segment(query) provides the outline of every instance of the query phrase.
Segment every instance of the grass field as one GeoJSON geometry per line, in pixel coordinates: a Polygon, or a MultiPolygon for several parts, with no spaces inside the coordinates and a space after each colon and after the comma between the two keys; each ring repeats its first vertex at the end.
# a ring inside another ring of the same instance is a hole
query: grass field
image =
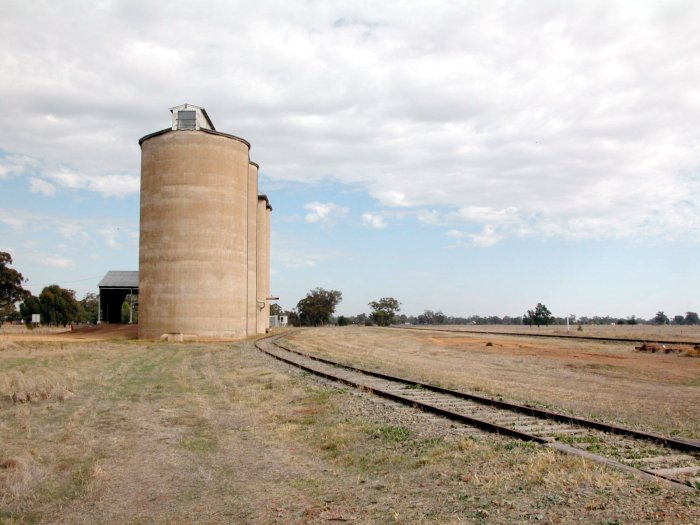
{"type": "Polygon", "coordinates": [[[323,329],[301,331],[291,336],[292,345],[301,350],[363,366],[392,371],[396,374],[439,385],[472,390],[523,402],[566,411],[581,416],[598,418],[666,434],[700,439],[700,359],[676,354],[651,354],[636,352],[632,343],[614,343],[552,338],[530,338],[472,333],[457,334],[444,332],[351,327],[333,332],[332,336],[323,329]]]}
{"type": "MultiPolygon", "coordinates": [[[[250,341],[233,344],[173,344],[132,341],[16,340],[0,339],[0,523],[280,523],[596,523],[699,523],[698,495],[680,492],[533,446],[485,434],[461,432],[449,422],[355,392],[289,369],[257,352],[250,341]]],[[[374,344],[410,336],[381,330],[312,330],[295,334],[296,344],[343,341],[350,336],[365,345],[365,333],[374,344]]],[[[436,351],[426,340],[422,352],[436,351]]]]}
{"type": "Polygon", "coordinates": [[[472,332],[488,332],[521,333],[564,335],[570,337],[604,337],[646,340],[660,340],[700,342],[700,325],[649,325],[645,324],[629,325],[582,325],[580,331],[577,324],[571,324],[568,331],[565,325],[532,326],[516,325],[448,325],[434,326],[416,325],[409,328],[449,330],[472,332]]]}

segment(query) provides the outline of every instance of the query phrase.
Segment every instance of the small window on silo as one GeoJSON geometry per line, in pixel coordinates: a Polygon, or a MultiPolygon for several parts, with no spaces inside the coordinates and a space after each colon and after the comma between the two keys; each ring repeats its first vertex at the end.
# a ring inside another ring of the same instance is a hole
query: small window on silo
{"type": "Polygon", "coordinates": [[[178,129],[183,129],[192,130],[196,129],[196,111],[192,110],[182,110],[178,112],[178,129]]]}

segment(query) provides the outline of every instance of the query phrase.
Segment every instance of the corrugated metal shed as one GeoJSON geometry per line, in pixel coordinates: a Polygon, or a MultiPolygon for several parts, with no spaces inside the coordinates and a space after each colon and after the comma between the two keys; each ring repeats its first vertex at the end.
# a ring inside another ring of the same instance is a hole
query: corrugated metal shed
{"type": "Polygon", "coordinates": [[[98,284],[98,288],[138,288],[139,284],[139,271],[109,271],[98,284]]]}

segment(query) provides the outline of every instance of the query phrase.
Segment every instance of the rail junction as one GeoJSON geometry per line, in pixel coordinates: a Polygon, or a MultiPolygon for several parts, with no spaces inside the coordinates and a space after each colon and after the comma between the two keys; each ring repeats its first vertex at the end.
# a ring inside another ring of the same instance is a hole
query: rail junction
{"type": "Polygon", "coordinates": [[[284,344],[284,333],[255,341],[256,347],[263,352],[279,360],[319,376],[364,390],[376,395],[471,426],[517,439],[537,443],[564,453],[576,455],[627,472],[635,476],[667,483],[681,490],[700,490],[700,441],[663,436],[528,406],[515,404],[466,392],[454,391],[424,383],[349,366],[303,353],[290,348],[284,344]]]}

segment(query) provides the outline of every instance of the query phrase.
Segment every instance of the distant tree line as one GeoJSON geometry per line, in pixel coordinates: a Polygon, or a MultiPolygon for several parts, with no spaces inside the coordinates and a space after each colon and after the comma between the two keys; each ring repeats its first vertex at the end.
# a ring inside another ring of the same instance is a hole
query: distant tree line
{"type": "Polygon", "coordinates": [[[39,314],[41,318],[41,324],[66,326],[72,323],[79,323],[96,322],[99,302],[96,294],[88,294],[80,301],[76,300],[74,291],[62,288],[56,284],[45,287],[39,296],[34,296],[22,286],[27,281],[18,271],[10,267],[12,263],[12,256],[6,252],[0,252],[0,326],[5,322],[23,322],[30,327],[33,314],[39,314]]]}
{"type": "Polygon", "coordinates": [[[426,310],[420,315],[408,315],[399,313],[401,304],[396,298],[385,297],[369,302],[370,312],[350,316],[344,315],[334,316],[335,308],[342,299],[342,292],[317,288],[307,293],[306,297],[298,302],[296,308],[284,311],[277,303],[271,306],[271,315],[286,315],[291,326],[314,326],[333,325],[388,326],[392,324],[431,325],[527,325],[531,326],[552,325],[579,325],[625,325],[650,324],[699,325],[700,321],[697,312],[687,312],[683,315],[677,315],[670,319],[661,310],[653,318],[646,320],[632,315],[624,318],[609,316],[578,317],[573,314],[563,317],[553,315],[544,304],[538,303],[532,310],[528,310],[523,316],[486,316],[474,315],[466,317],[445,315],[442,311],[426,310]]]}
{"type": "MultiPolygon", "coordinates": [[[[700,321],[697,313],[689,311],[682,315],[676,315],[670,318],[661,310],[650,320],[639,319],[633,315],[625,318],[607,316],[577,317],[573,314],[566,317],[554,316],[542,302],[521,316],[485,316],[473,315],[468,317],[448,316],[441,311],[426,310],[417,316],[400,313],[401,303],[393,297],[385,297],[369,302],[370,312],[349,316],[334,316],[337,305],[342,301],[342,293],[337,290],[328,290],[318,287],[308,292],[293,309],[284,311],[278,304],[271,304],[270,315],[287,315],[289,323],[294,326],[355,325],[388,326],[394,324],[429,325],[527,325],[531,326],[575,324],[579,325],[602,324],[648,324],[699,325],[700,321]]],[[[73,290],[65,289],[56,284],[46,286],[37,298],[21,286],[25,281],[21,273],[10,267],[12,259],[9,253],[0,252],[0,325],[7,321],[20,321],[31,325],[32,314],[40,314],[42,324],[67,326],[72,323],[97,323],[99,303],[97,294],[89,293],[81,300],[77,300],[73,290]]],[[[122,309],[122,320],[128,323],[130,310],[125,302],[122,309]]]]}

